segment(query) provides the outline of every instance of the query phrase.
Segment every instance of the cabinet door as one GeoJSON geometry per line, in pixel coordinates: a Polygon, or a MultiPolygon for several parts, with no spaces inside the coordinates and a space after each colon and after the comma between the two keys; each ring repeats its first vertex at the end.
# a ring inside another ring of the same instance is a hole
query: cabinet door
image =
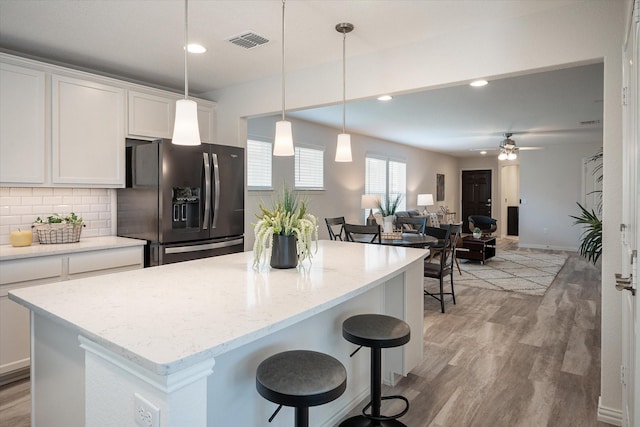
{"type": "Polygon", "coordinates": [[[175,110],[175,99],[167,98],[139,92],[128,91],[128,134],[132,136],[141,136],[157,138],[165,138],[170,139],[172,135],[175,110]]]}
{"type": "Polygon", "coordinates": [[[0,183],[24,183],[43,184],[45,179],[45,76],[44,72],[2,63],[0,69],[0,183]]]}
{"type": "Polygon", "coordinates": [[[201,141],[204,143],[215,143],[215,126],[216,116],[215,107],[212,105],[203,103],[202,101],[197,101],[198,105],[198,121],[201,141]]]}
{"type": "Polygon", "coordinates": [[[26,308],[8,299],[7,291],[0,291],[0,341],[2,344],[0,347],[0,376],[29,366],[30,356],[30,333],[29,310],[26,308]]]}
{"type": "Polygon", "coordinates": [[[125,143],[124,120],[125,97],[124,90],[103,84],[62,76],[52,75],[52,183],[57,184],[76,184],[99,185],[109,187],[124,187],[124,171],[125,143]]]}

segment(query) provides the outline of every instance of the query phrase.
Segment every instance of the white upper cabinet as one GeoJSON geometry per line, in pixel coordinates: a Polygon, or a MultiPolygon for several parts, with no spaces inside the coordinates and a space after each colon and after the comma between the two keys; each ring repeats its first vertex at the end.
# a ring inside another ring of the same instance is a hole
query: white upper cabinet
{"type": "Polygon", "coordinates": [[[175,111],[175,99],[151,94],[134,91],[128,91],[128,135],[135,137],[172,138],[173,126],[175,111]]]}
{"type": "Polygon", "coordinates": [[[215,104],[198,100],[198,121],[201,141],[204,143],[215,143],[215,129],[216,117],[215,104]]]}
{"type": "Polygon", "coordinates": [[[8,64],[0,63],[0,182],[41,184],[45,183],[45,72],[8,64]]]}
{"type": "Polygon", "coordinates": [[[52,75],[52,182],[56,184],[97,184],[107,186],[124,186],[125,135],[124,131],[125,109],[125,91],[120,88],[90,81],[64,76],[52,75]]]}
{"type": "MultiPolygon", "coordinates": [[[[182,98],[180,94],[19,57],[0,52],[0,186],[47,187],[84,187],[117,188],[125,186],[125,137],[144,139],[172,138],[176,100],[182,98]]],[[[198,104],[198,116],[202,143],[214,143],[216,136],[216,103],[193,98],[198,104]]]]}

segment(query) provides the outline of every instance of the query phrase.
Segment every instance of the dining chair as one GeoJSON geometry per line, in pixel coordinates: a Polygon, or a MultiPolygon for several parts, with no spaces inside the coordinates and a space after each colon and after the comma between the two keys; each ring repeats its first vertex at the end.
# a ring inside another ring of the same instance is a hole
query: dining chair
{"type": "MultiPolygon", "coordinates": [[[[457,257],[457,251],[459,246],[461,246],[461,242],[460,237],[462,232],[463,226],[462,228],[463,223],[461,221],[460,223],[450,224],[442,224],[438,227],[445,229],[450,228],[451,232],[449,247],[453,248],[453,252],[451,255],[452,260],[452,264],[455,263],[460,275],[462,274],[457,257]]],[[[431,262],[435,256],[438,256],[442,250],[443,246],[440,241],[438,244],[431,247],[430,260],[431,262]]]]}
{"type": "Polygon", "coordinates": [[[435,237],[439,240],[442,248],[440,255],[437,262],[432,262],[425,259],[424,266],[424,277],[439,279],[439,294],[434,294],[424,289],[424,294],[432,297],[440,302],[441,308],[441,312],[445,313],[444,300],[444,295],[452,295],[453,303],[456,305],[453,281],[453,262],[451,258],[452,254],[455,249],[451,245],[451,227],[442,228],[438,227],[425,227],[425,234],[435,237]],[[450,276],[451,284],[451,292],[444,292],[444,278],[448,275],[450,276]]]}
{"type": "Polygon", "coordinates": [[[419,217],[396,217],[396,226],[404,232],[410,232],[414,233],[423,234],[426,226],[427,216],[421,216],[419,217]]]}
{"type": "Polygon", "coordinates": [[[381,229],[379,225],[362,225],[345,223],[343,227],[345,234],[345,240],[350,242],[371,243],[381,244],[381,229]]]}
{"type": "Polygon", "coordinates": [[[324,218],[328,229],[330,240],[337,240],[344,241],[344,229],[343,227],[346,221],[344,217],[336,217],[332,218],[324,218]],[[332,227],[339,227],[339,232],[336,233],[335,229],[332,227]]]}

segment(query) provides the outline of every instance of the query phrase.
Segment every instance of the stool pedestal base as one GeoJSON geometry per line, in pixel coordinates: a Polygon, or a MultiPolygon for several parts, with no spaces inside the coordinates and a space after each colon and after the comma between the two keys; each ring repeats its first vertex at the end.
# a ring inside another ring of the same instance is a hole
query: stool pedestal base
{"type": "Polygon", "coordinates": [[[372,420],[363,416],[364,415],[360,415],[348,419],[344,421],[340,424],[340,427],[367,427],[371,426],[392,427],[408,427],[401,422],[397,420],[392,420],[380,421],[372,420]]]}

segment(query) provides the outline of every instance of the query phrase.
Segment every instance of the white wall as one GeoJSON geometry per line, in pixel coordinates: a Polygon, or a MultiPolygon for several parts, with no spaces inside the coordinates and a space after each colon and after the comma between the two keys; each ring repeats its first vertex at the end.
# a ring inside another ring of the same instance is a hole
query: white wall
{"type": "MultiPolygon", "coordinates": [[[[325,217],[344,216],[349,223],[364,223],[364,212],[360,207],[361,195],[364,194],[365,154],[372,153],[406,161],[407,165],[407,209],[417,208],[416,202],[418,193],[433,193],[435,200],[436,180],[436,173],[445,174],[445,200],[436,205],[455,206],[455,201],[459,199],[458,163],[455,157],[439,153],[435,153],[357,134],[351,134],[353,163],[338,163],[334,162],[336,139],[340,130],[304,121],[291,119],[294,139],[294,143],[325,148],[325,191],[301,191],[304,198],[309,201],[309,210],[319,219],[319,238],[328,240],[328,233],[324,221],[325,217]]],[[[251,249],[254,239],[251,224],[255,222],[259,203],[270,203],[274,192],[280,189],[284,182],[293,189],[294,157],[273,157],[273,183],[274,191],[249,191],[246,200],[245,248],[251,249]]],[[[248,136],[272,141],[275,129],[275,122],[280,119],[280,115],[248,119],[248,136]]]]}
{"type": "MultiPolygon", "coordinates": [[[[601,393],[600,408],[620,412],[622,395],[619,380],[619,369],[621,361],[621,296],[613,287],[612,279],[620,258],[619,234],[621,195],[621,142],[622,138],[621,77],[621,48],[629,1],[596,0],[587,2],[577,2],[554,10],[510,20],[499,26],[478,23],[477,28],[464,29],[452,24],[451,32],[432,39],[420,40],[410,44],[349,59],[350,73],[359,77],[349,82],[349,98],[356,99],[470,81],[478,77],[490,78],[580,64],[604,61],[604,114],[603,255],[601,393]]],[[[218,141],[233,145],[244,145],[246,138],[245,117],[277,112],[280,107],[280,78],[273,78],[209,93],[207,97],[218,102],[218,141]]],[[[340,94],[335,85],[341,79],[339,62],[322,66],[287,73],[287,105],[291,108],[305,108],[340,101],[340,94]]]]}
{"type": "Polygon", "coordinates": [[[579,215],[580,211],[576,203],[582,201],[583,185],[583,158],[590,157],[598,152],[601,146],[600,142],[588,144],[561,144],[549,147],[544,150],[520,152],[520,195],[522,202],[520,209],[520,247],[545,248],[568,250],[577,250],[583,228],[572,224],[576,221],[568,215],[579,215]]]}

